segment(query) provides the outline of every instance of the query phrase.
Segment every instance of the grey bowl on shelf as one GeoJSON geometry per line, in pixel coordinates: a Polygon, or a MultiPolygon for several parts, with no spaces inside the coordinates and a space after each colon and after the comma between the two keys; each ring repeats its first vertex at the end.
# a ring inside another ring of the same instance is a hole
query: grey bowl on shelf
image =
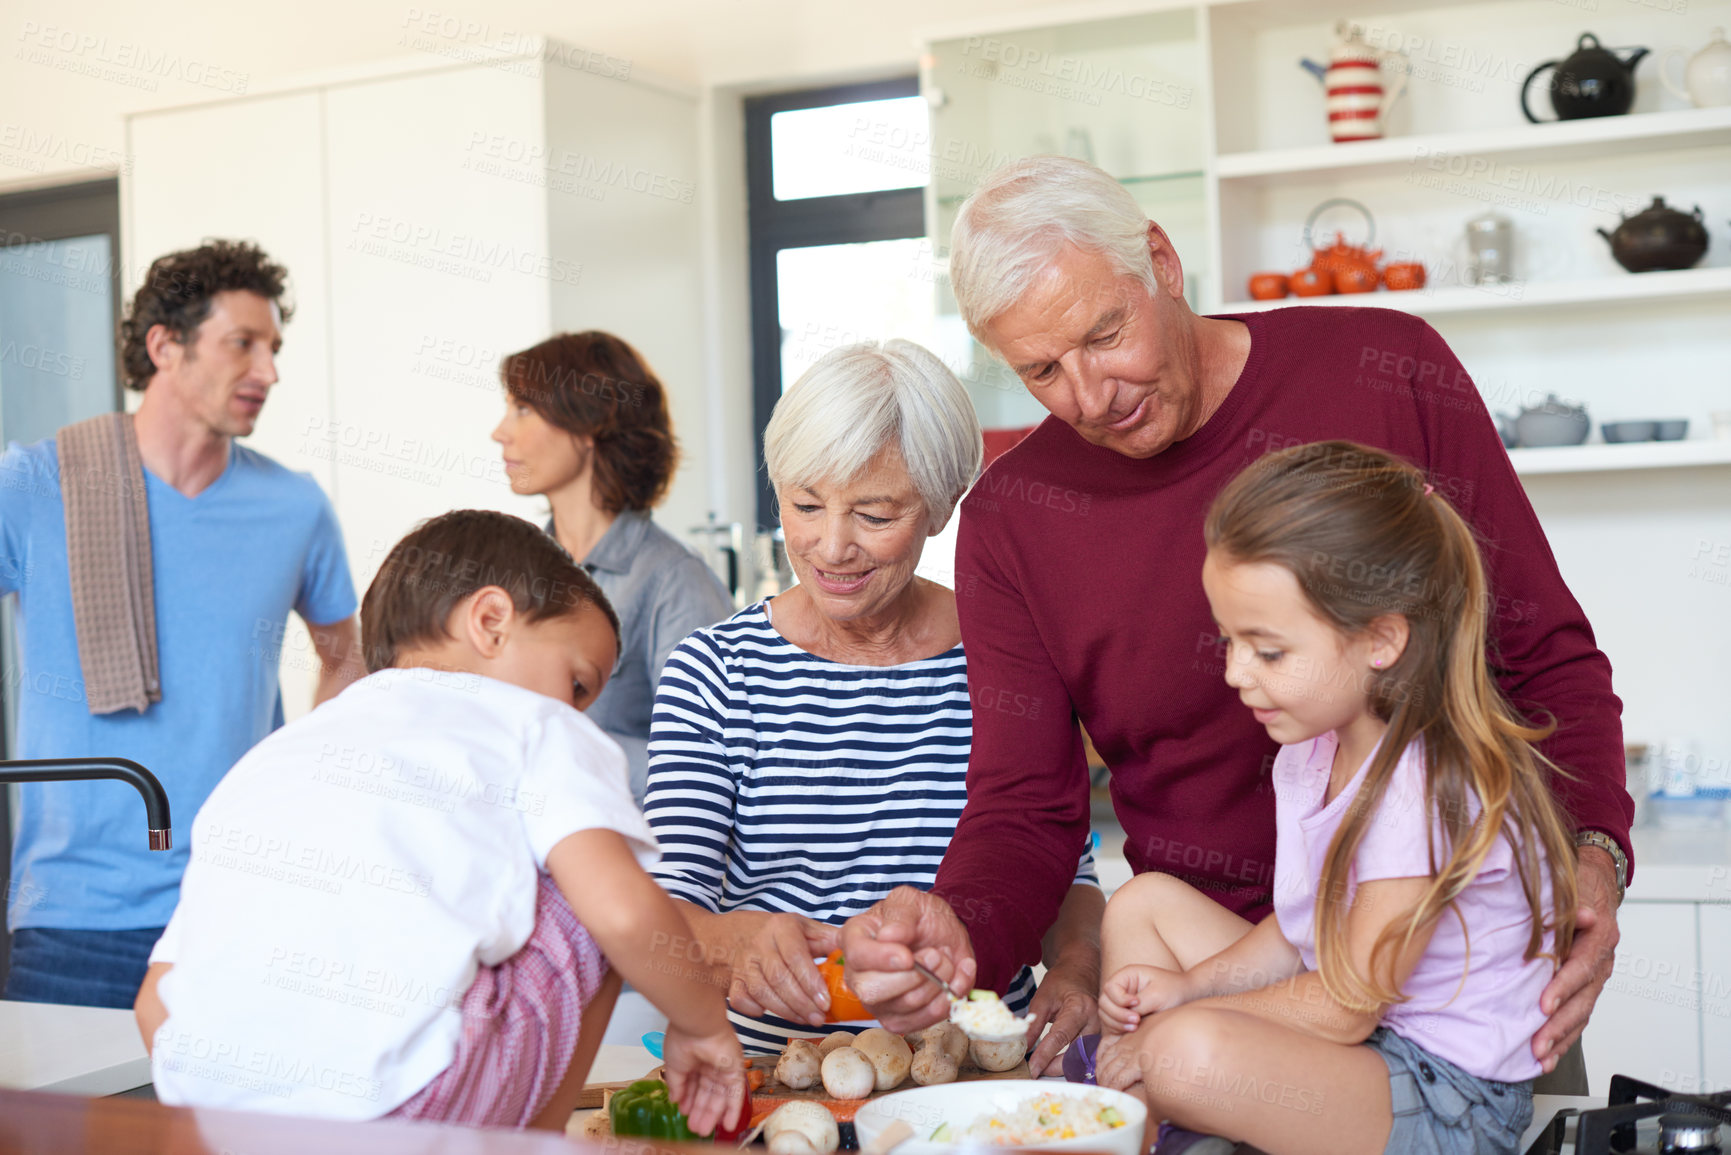
{"type": "Polygon", "coordinates": [[[1689,423],[1687,419],[1663,419],[1655,422],[1654,440],[1661,441],[1680,441],[1686,438],[1689,423]]]}
{"type": "Polygon", "coordinates": [[[1526,410],[1515,423],[1515,429],[1520,447],[1536,448],[1579,445],[1585,441],[1590,431],[1590,426],[1584,410],[1568,413],[1526,410]]]}
{"type": "Polygon", "coordinates": [[[1601,424],[1601,431],[1606,443],[1627,443],[1651,441],[1655,439],[1657,423],[1649,420],[1643,421],[1627,421],[1601,424]]]}

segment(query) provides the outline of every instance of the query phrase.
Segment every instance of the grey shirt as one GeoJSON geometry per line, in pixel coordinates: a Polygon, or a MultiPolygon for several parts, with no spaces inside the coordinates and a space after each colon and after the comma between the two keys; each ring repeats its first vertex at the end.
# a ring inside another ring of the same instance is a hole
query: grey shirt
{"type": "Polygon", "coordinates": [[[621,512],[582,562],[614,607],[621,624],[620,662],[607,686],[585,714],[623,747],[629,764],[632,795],[642,804],[648,764],[647,745],[657,682],[669,654],[688,634],[729,617],[735,608],[723,583],[696,553],[655,524],[646,510],[621,512]]]}

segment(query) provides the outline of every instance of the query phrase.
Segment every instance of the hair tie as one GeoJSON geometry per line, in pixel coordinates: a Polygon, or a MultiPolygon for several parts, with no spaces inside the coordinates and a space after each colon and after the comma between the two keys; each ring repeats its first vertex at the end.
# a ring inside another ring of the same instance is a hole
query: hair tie
{"type": "Polygon", "coordinates": [[[1428,496],[1432,495],[1434,491],[1434,485],[1427,483],[1424,487],[1423,495],[1428,496]]]}

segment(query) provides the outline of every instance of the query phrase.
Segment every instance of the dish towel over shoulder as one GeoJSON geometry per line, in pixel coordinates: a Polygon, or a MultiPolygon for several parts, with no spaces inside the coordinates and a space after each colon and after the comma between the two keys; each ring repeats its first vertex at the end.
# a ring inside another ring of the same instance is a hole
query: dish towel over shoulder
{"type": "Polygon", "coordinates": [[[155,618],[149,515],[142,462],[132,416],[111,412],[62,428],[57,435],[73,614],[88,709],[95,716],[131,707],[141,713],[161,698],[155,618]]]}

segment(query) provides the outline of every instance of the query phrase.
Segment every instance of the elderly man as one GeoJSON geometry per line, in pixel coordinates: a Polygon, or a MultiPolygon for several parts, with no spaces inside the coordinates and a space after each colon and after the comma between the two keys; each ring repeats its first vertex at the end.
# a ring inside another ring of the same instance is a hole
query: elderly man
{"type": "MultiPolygon", "coordinates": [[[[1477,529],[1492,582],[1494,659],[1503,693],[1521,709],[1559,722],[1544,752],[1571,773],[1556,788],[1578,831],[1582,933],[1542,999],[1550,1019],[1533,1039],[1534,1055],[1549,1072],[1577,1040],[1611,968],[1633,808],[1624,786],[1620,716],[1607,661],[1564,581],[1470,377],[1431,327],[1405,313],[1365,308],[1300,308],[1205,318],[1186,307],[1182,265],[1167,236],[1111,177],[1085,163],[1050,157],[1017,162],[993,175],[960,211],[949,262],[956,298],[973,333],[1012,367],[1051,417],[987,472],[963,504],[957,562],[960,621],[976,703],[1013,693],[1029,710],[976,709],[967,806],[931,894],[902,889],[848,925],[844,937],[852,986],[892,1029],[907,1030],[943,1015],[944,1003],[908,969],[914,951],[953,982],[1001,988],[1015,966],[1037,958],[1088,833],[1088,789],[1079,718],[1112,770],[1112,795],[1133,870],[1173,873],[1251,920],[1269,913],[1276,833],[1269,770],[1276,747],[1221,677],[1223,659],[1201,583],[1203,515],[1212,497],[1246,464],[1272,449],[1334,437],[1379,446],[1417,463],[1477,529]]],[[[1088,1012],[1080,1009],[1056,1021],[1054,1031],[1082,1031],[1088,1012]]],[[[1575,1049],[1570,1083],[1586,1092],[1575,1049]]]]}

